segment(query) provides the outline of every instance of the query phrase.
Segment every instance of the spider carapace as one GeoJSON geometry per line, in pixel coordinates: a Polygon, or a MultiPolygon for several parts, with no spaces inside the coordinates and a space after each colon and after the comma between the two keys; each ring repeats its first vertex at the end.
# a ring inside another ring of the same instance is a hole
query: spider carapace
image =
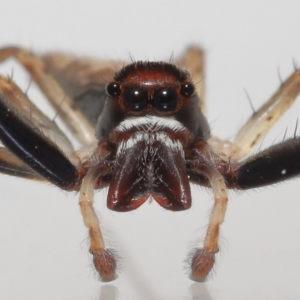
{"type": "Polygon", "coordinates": [[[218,244],[219,230],[224,218],[228,199],[227,189],[249,189],[263,186],[286,180],[300,174],[300,138],[296,137],[284,141],[252,156],[245,158],[266,134],[271,127],[292,103],[299,93],[300,72],[296,71],[282,84],[280,88],[243,126],[232,142],[212,137],[205,115],[203,68],[203,51],[197,47],[190,48],[178,63],[181,67],[166,62],[134,62],[122,67],[122,63],[79,59],[69,55],[55,54],[37,56],[24,49],[13,47],[0,49],[0,61],[13,55],[27,70],[56,110],[58,114],[83,145],[82,149],[75,151],[71,143],[58,126],[36,107],[20,89],[8,78],[0,77],[0,139],[4,146],[0,150],[0,172],[29,179],[49,182],[67,191],[80,191],[79,202],[84,221],[89,231],[90,249],[95,267],[104,282],[115,278],[117,265],[113,250],[106,249],[97,217],[93,208],[94,190],[108,186],[107,207],[113,210],[123,212],[136,209],[150,197],[167,210],[178,211],[188,209],[191,205],[190,182],[211,188],[215,200],[203,246],[195,250],[191,259],[191,278],[200,282],[206,278],[214,264],[215,256],[219,249],[218,244]]]}

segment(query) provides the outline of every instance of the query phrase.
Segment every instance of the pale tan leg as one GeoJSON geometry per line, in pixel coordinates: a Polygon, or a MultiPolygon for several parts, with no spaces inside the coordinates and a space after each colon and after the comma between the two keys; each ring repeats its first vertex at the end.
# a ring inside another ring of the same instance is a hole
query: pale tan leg
{"type": "Polygon", "coordinates": [[[80,207],[84,222],[86,226],[89,230],[89,235],[91,244],[90,247],[90,252],[93,256],[93,261],[94,265],[100,276],[101,280],[106,281],[110,281],[116,278],[116,273],[115,275],[116,267],[116,261],[112,252],[105,249],[105,246],[102,234],[100,228],[98,219],[94,210],[93,205],[95,183],[97,179],[97,169],[92,167],[88,172],[84,178],[82,184],[80,191],[80,196],[79,201],[80,207]]]}
{"type": "Polygon", "coordinates": [[[206,235],[204,242],[203,248],[196,250],[194,254],[192,259],[191,266],[192,271],[191,276],[192,279],[198,281],[204,281],[214,264],[215,260],[215,255],[219,250],[218,241],[219,237],[220,225],[223,223],[226,211],[228,199],[227,190],[223,177],[217,170],[214,166],[207,166],[203,165],[195,166],[195,170],[196,170],[200,173],[205,174],[209,180],[213,192],[214,198],[215,203],[212,211],[210,216],[209,223],[206,235]]]}
{"type": "Polygon", "coordinates": [[[203,49],[202,49],[198,47],[189,47],[184,55],[184,56],[180,62],[182,64],[186,67],[190,74],[194,84],[195,84],[196,90],[197,93],[200,99],[200,104],[202,113],[206,116],[207,106],[205,99],[205,81],[204,74],[205,70],[204,53],[203,49]]]}
{"type": "Polygon", "coordinates": [[[233,159],[239,160],[251,152],[265,136],[270,129],[275,123],[295,101],[300,92],[300,70],[297,70],[285,81],[283,83],[276,93],[263,105],[252,116],[239,131],[235,139],[235,143],[239,150],[233,157],[233,159]]]}
{"type": "Polygon", "coordinates": [[[124,67],[124,61],[112,61],[73,56],[73,55],[58,53],[51,53],[41,57],[46,66],[47,70],[71,96],[78,94],[85,88],[92,84],[96,84],[104,89],[107,83],[111,81],[117,71],[124,67]]]}
{"type": "Polygon", "coordinates": [[[68,97],[64,91],[53,78],[53,77],[45,72],[45,66],[43,61],[38,57],[34,55],[27,50],[13,47],[5,48],[0,50],[0,62],[10,57],[15,57],[27,70],[51,103],[57,111],[60,116],[66,123],[79,140],[85,144],[89,144],[95,140],[95,130],[85,118],[81,112],[72,108],[73,104],[72,99],[68,97]]]}

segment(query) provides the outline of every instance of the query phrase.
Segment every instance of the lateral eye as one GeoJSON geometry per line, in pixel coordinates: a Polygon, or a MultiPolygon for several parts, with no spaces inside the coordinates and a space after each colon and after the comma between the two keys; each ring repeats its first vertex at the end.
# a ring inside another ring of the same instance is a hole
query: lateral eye
{"type": "Polygon", "coordinates": [[[193,84],[188,82],[185,83],[181,85],[180,94],[183,96],[188,97],[192,96],[195,90],[195,88],[193,84]]]}
{"type": "Polygon", "coordinates": [[[173,111],[176,107],[179,101],[178,96],[176,92],[173,88],[169,87],[165,87],[158,89],[154,92],[153,99],[153,107],[162,112],[168,112],[173,111]]]}
{"type": "Polygon", "coordinates": [[[148,95],[147,91],[139,87],[130,87],[126,89],[125,90],[123,94],[123,99],[125,107],[131,111],[136,112],[140,112],[144,110],[147,107],[148,95]]]}
{"type": "Polygon", "coordinates": [[[121,93],[121,89],[119,84],[115,82],[113,82],[109,83],[106,87],[106,91],[109,96],[115,97],[120,95],[121,93]]]}

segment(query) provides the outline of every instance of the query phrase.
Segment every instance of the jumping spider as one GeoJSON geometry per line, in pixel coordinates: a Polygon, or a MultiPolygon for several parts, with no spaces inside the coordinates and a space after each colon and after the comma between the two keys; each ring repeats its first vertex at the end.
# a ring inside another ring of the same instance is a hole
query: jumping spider
{"type": "Polygon", "coordinates": [[[38,56],[24,49],[13,47],[0,49],[0,62],[13,56],[23,65],[54,107],[60,117],[83,145],[82,149],[75,151],[69,140],[53,121],[43,114],[9,78],[0,77],[0,139],[5,147],[0,148],[0,172],[15,176],[51,183],[66,191],[80,191],[79,203],[84,222],[89,231],[90,249],[95,267],[103,281],[114,280],[117,266],[113,252],[105,248],[98,220],[93,208],[94,190],[108,186],[107,205],[109,209],[122,212],[136,209],[151,197],[167,210],[178,211],[188,209],[191,205],[190,182],[211,188],[215,200],[203,246],[195,251],[191,261],[191,278],[198,281],[204,280],[214,265],[215,255],[218,251],[219,228],[224,219],[228,199],[227,189],[245,190],[273,184],[300,175],[300,139],[296,136],[246,158],[277,120],[292,104],[300,91],[300,70],[296,71],[283,83],[279,89],[259,110],[255,112],[238,133],[233,143],[212,137],[205,113],[203,69],[203,54],[200,48],[190,48],[178,63],[182,68],[166,62],[134,62],[125,66],[120,62],[97,61],[58,54],[38,56]]]}

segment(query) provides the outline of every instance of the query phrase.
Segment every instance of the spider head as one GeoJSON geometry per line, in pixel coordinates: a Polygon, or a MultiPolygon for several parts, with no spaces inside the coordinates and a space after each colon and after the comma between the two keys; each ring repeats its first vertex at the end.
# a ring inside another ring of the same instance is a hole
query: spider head
{"type": "Polygon", "coordinates": [[[125,119],[133,117],[154,116],[162,118],[172,118],[179,122],[195,135],[205,138],[209,135],[209,128],[206,119],[202,114],[199,105],[199,100],[195,91],[195,87],[190,78],[189,73],[176,67],[175,65],[163,62],[136,62],[126,66],[116,73],[112,81],[107,85],[106,90],[108,96],[105,107],[98,122],[97,131],[97,135],[99,139],[107,135],[125,119]]]}
{"type": "Polygon", "coordinates": [[[115,101],[118,106],[119,106],[126,116],[141,116],[145,115],[168,116],[172,116],[188,103],[189,98],[193,96],[195,90],[194,86],[190,80],[188,73],[177,68],[174,65],[160,62],[137,62],[127,66],[115,75],[114,81],[108,84],[106,89],[111,101],[115,101]]]}

